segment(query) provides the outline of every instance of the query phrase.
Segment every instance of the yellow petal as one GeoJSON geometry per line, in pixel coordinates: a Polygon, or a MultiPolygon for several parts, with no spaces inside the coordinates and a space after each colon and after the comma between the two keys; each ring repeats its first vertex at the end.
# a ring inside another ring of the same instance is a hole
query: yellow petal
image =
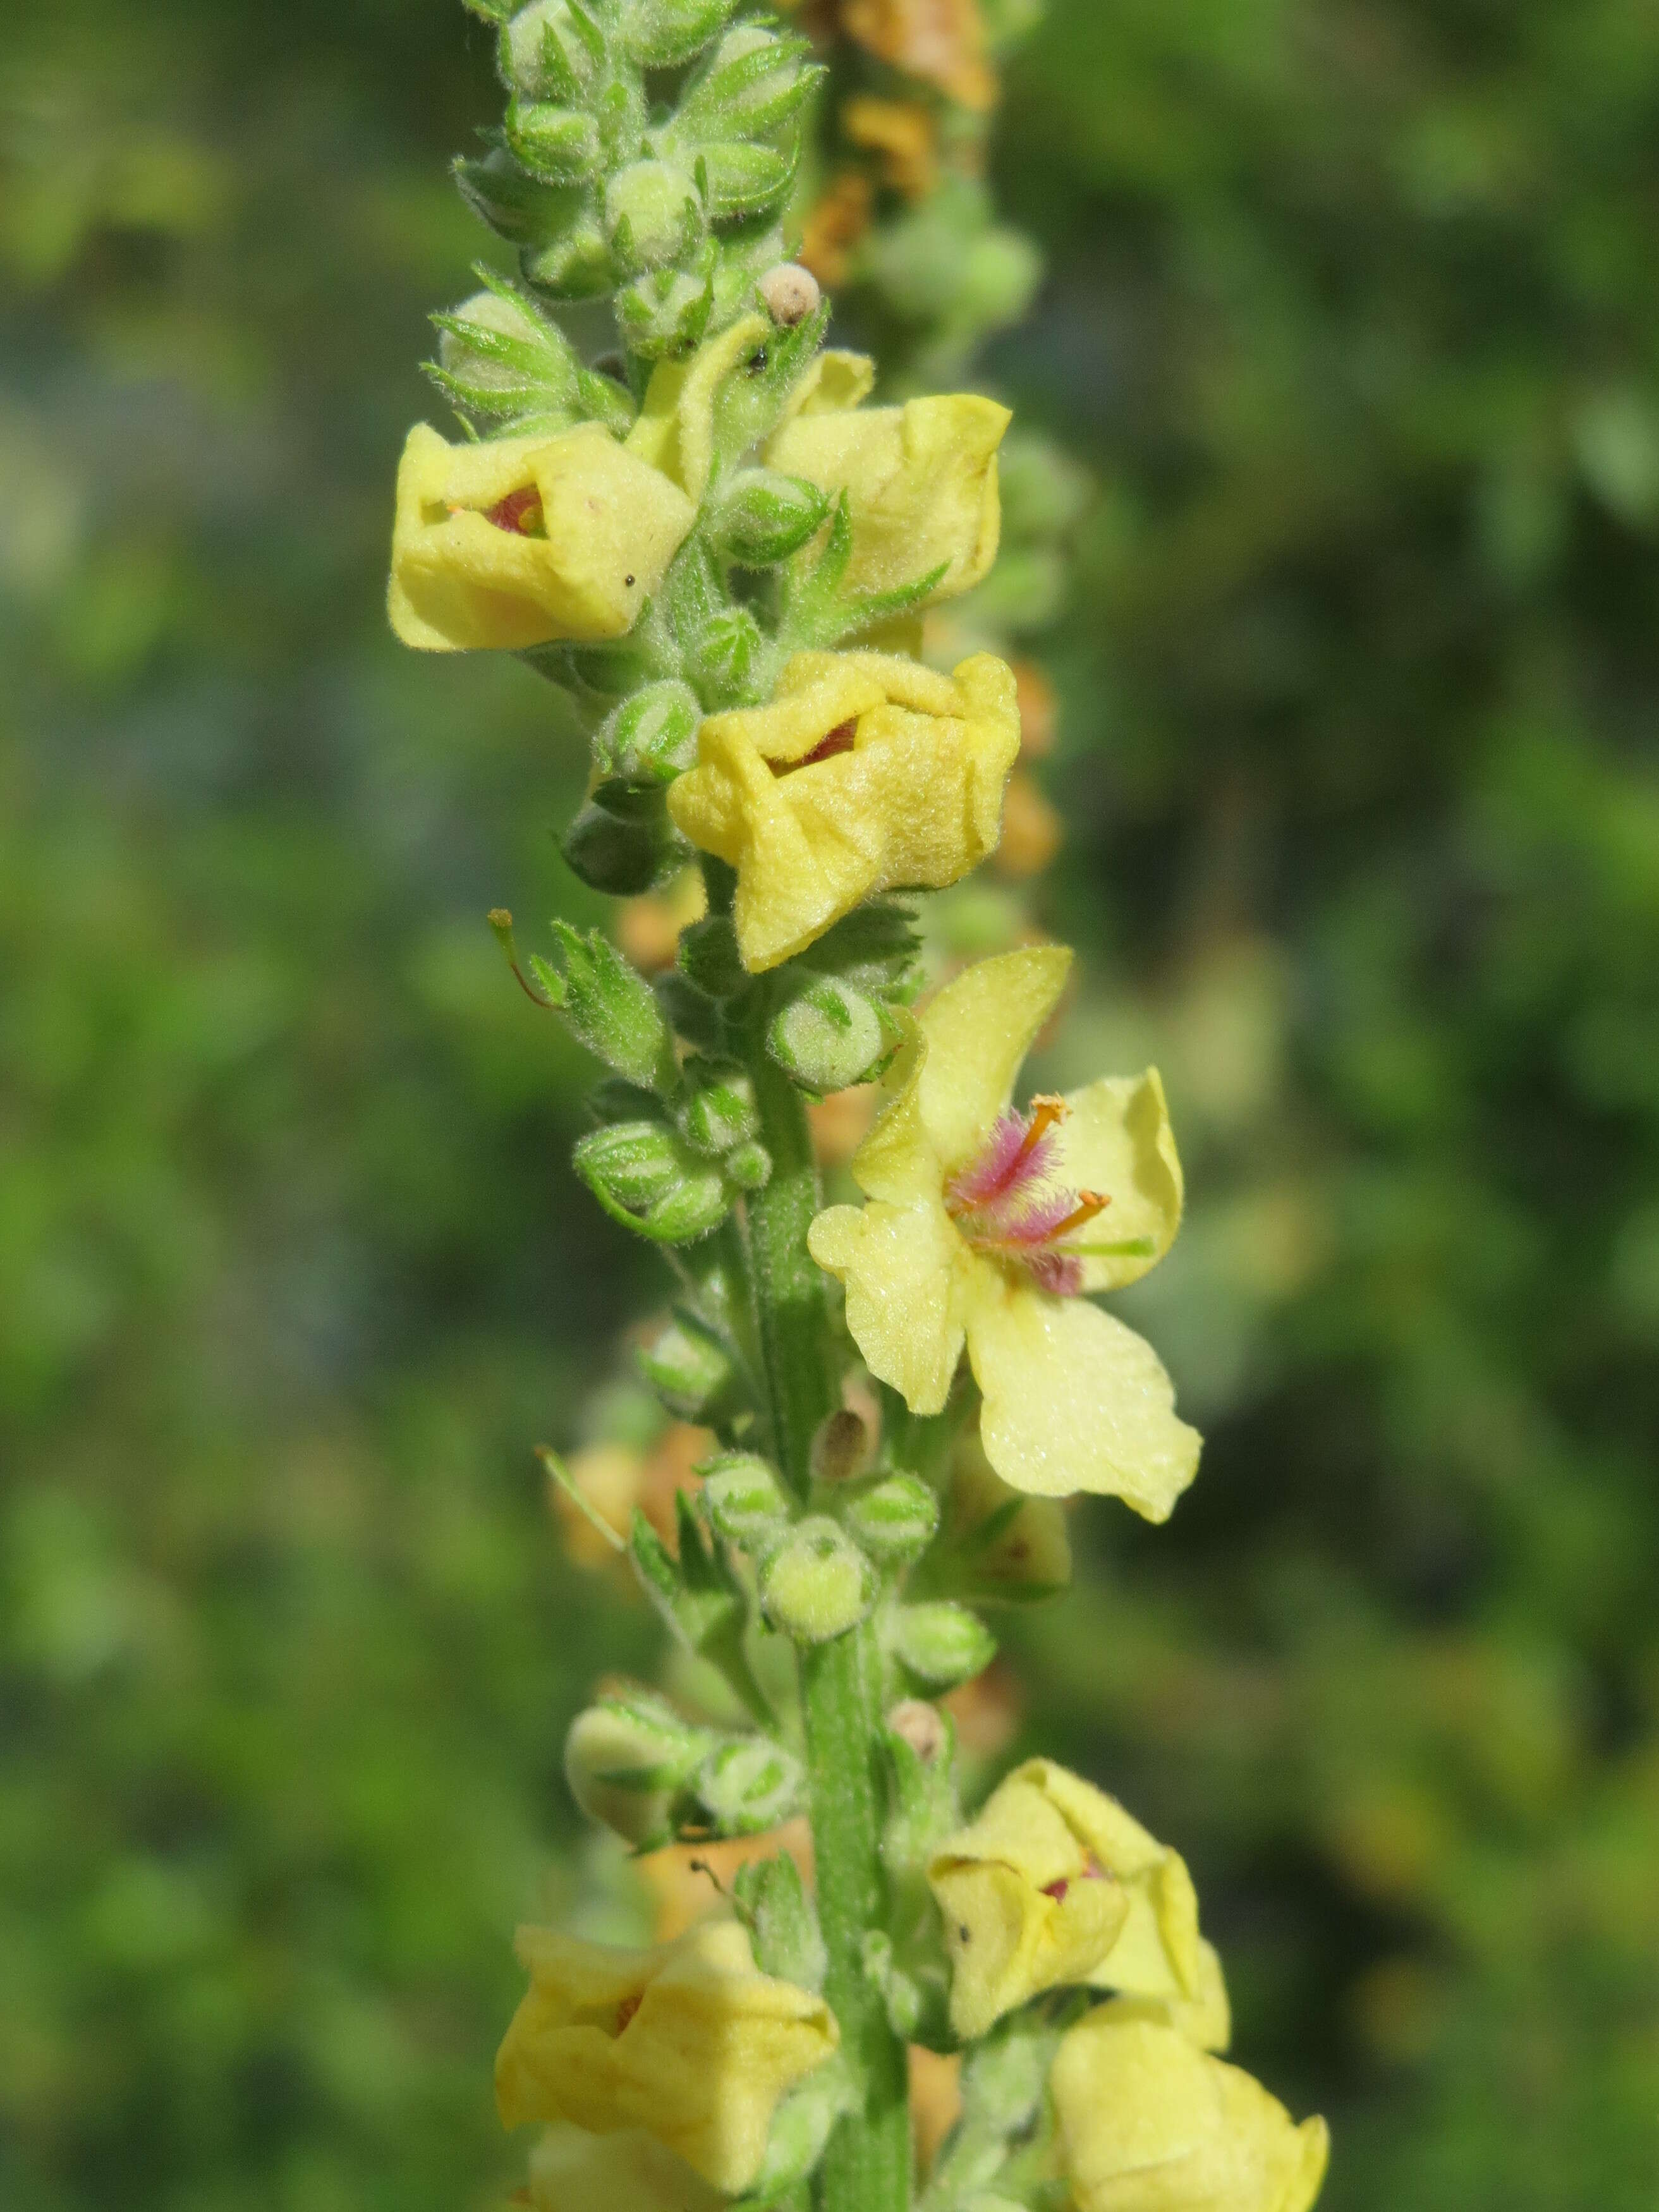
{"type": "Polygon", "coordinates": [[[531,2203],[536,2212],[716,2212],[727,2201],[681,2160],[642,2130],[631,2130],[599,2136],[563,2124],[549,2129],[532,2156],[529,2181],[531,2203]]]}
{"type": "Polygon", "coordinates": [[[663,575],[695,519],[692,504],[678,487],[591,422],[550,438],[503,439],[452,447],[425,424],[410,430],[399,470],[387,613],[400,640],[421,650],[447,651],[477,647],[518,649],[562,640],[593,641],[625,635],[663,575]],[[490,510],[517,492],[532,494],[539,502],[545,535],[527,536],[489,521],[490,510]]]}
{"type": "Polygon", "coordinates": [[[849,1164],[856,1182],[869,1197],[902,1206],[926,1198],[938,1200],[943,1189],[944,1170],[920,1112],[921,1075],[927,1048],[925,1036],[912,1017],[900,1013],[909,1032],[888,1079],[893,1098],[856,1150],[849,1164]]]}
{"type": "Polygon", "coordinates": [[[1296,2125],[1282,2106],[1246,2073],[1201,2052],[1185,2036],[1133,2001],[1118,2001],[1091,2014],[1063,2039],[1050,2077],[1065,2173],[1077,2212],[1309,2212],[1322,2182],[1329,2141],[1322,2119],[1296,2125]]]}
{"type": "Polygon", "coordinates": [[[720,384],[769,335],[771,326],[766,316],[753,314],[743,318],[681,361],[662,360],[653,371],[641,411],[626,441],[627,449],[673,481],[696,506],[701,504],[712,466],[714,407],[720,384]]]}
{"type": "Polygon", "coordinates": [[[980,962],[966,969],[935,995],[920,1018],[928,1051],[921,1071],[919,1101],[921,1117],[947,1170],[957,1169],[978,1148],[1010,1100],[1021,1063],[1061,997],[1073,958],[1070,949],[1055,945],[1024,949],[980,962]]]}
{"type": "Polygon", "coordinates": [[[932,1415],[943,1410],[963,1345],[963,1325],[957,1311],[956,1278],[963,1247],[941,1204],[936,1198],[901,1206],[875,1201],[863,1207],[836,1206],[817,1215],[807,1240],[812,1259],[846,1285],[848,1326],[871,1372],[902,1393],[912,1412],[932,1415]]]}
{"type": "Polygon", "coordinates": [[[949,679],[908,662],[874,653],[800,655],[788,665],[769,705],[708,717],[700,731],[698,763],[670,788],[668,811],[684,835],[738,870],[734,918],[744,964],[760,973],[803,950],[868,894],[896,886],[944,886],[985,859],[997,831],[1002,791],[1018,750],[1018,728],[1012,677],[992,656],[976,656],[949,679]],[[809,760],[822,738],[851,721],[852,748],[809,760]]]}
{"type": "Polygon", "coordinates": [[[789,422],[804,416],[848,411],[860,406],[873,388],[876,375],[875,362],[867,356],[828,348],[816,356],[811,368],[792,391],[782,421],[789,422]]]}
{"type": "Polygon", "coordinates": [[[1173,1412],[1173,1390],[1162,1364],[1143,1339],[1082,1298],[1055,1298],[1014,1279],[983,1260],[975,1261],[964,1305],[969,1358],[983,1396],[981,1436],[992,1466],[1012,1487],[1043,1497],[1083,1492],[1117,1495],[1149,1521],[1164,1521],[1196,1472],[1201,1439],[1173,1412]]]}
{"type": "Polygon", "coordinates": [[[1183,1182],[1160,1076],[1153,1068],[1136,1078],[1102,1079],[1066,1097],[1069,1115],[1055,1128],[1056,1180],[1072,1188],[1105,1194],[1110,1200],[1108,1209],[1063,1247],[1082,1255],[1085,1290],[1113,1291],[1136,1281],[1164,1255],[1176,1237],[1182,1214],[1183,1182]]]}
{"type": "Polygon", "coordinates": [[[611,1950],[538,1929],[521,1931],[520,1947],[532,1980],[497,2056],[496,2094],[505,2124],[561,2119],[596,2136],[641,2129],[720,2191],[740,2194],[761,2170],[774,2110],[787,2089],[830,2057],[839,2041],[835,2021],[820,1997],[757,1971],[745,1931],[730,1921],[703,1923],[675,1942],[647,1953],[611,1950]]]}
{"type": "Polygon", "coordinates": [[[1090,1964],[1109,1947],[1126,1907],[1121,1895],[1107,1883],[1079,1880],[1069,1883],[1060,1899],[1046,1895],[1004,1866],[963,1861],[935,1866],[929,1876],[940,1909],[952,1968],[950,2015],[953,2033],[967,2041],[984,2035],[1000,2016],[1046,1990],[1085,1978],[1090,1964]]]}
{"type": "Polygon", "coordinates": [[[965,592],[985,575],[994,560],[1000,528],[995,455],[1011,416],[995,402],[968,394],[910,400],[902,407],[804,412],[783,425],[769,443],[765,458],[771,467],[805,478],[831,495],[847,492],[853,531],[853,550],[843,587],[849,593],[885,592],[918,581],[942,567],[945,573],[929,594],[929,604],[965,592]]]}

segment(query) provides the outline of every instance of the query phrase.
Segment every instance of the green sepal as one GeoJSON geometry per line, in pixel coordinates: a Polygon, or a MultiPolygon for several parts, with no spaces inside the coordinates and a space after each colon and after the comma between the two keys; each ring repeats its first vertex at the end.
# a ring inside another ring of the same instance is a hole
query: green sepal
{"type": "Polygon", "coordinates": [[[766,146],[733,141],[704,144],[697,154],[694,175],[709,221],[717,223],[752,217],[777,210],[788,197],[800,164],[798,149],[786,153],[766,146]]]}
{"type": "Polygon", "coordinates": [[[803,1809],[805,1776],[798,1759],[764,1735],[756,1735],[727,1740],[705,1755],[690,1785],[715,1834],[723,1837],[763,1834],[781,1826],[803,1809]]]}
{"type": "Polygon", "coordinates": [[[830,514],[830,495],[806,480],[760,466],[741,471],[725,482],[708,525],[711,541],[719,553],[744,567],[757,569],[771,566],[794,554],[821,526],[830,514]]]}
{"type": "Polygon", "coordinates": [[[676,963],[685,979],[708,1000],[736,1000],[748,994],[755,981],[743,963],[733,921],[728,915],[708,915],[680,932],[676,963]]]}
{"type": "Polygon", "coordinates": [[[828,1956],[814,1902],[792,1856],[781,1854],[747,1864],[738,1871],[733,1887],[736,1909],[750,1930],[757,1964],[766,1973],[816,1993],[822,1992],[828,1967],[828,1956]]]}
{"type": "Polygon", "coordinates": [[[623,1225],[656,1243],[676,1243],[696,1241],[718,1227],[730,1208],[726,1186],[718,1169],[695,1154],[674,1129],[657,1119],[616,1123],[592,1131],[578,1141],[572,1156],[574,1170],[608,1214],[623,1225]]]}
{"type": "Polygon", "coordinates": [[[560,847],[568,866],[589,886],[616,896],[633,896],[657,886],[687,862],[691,850],[668,817],[661,787],[643,787],[612,777],[599,783],[568,827],[560,847]]]}
{"type": "Polygon", "coordinates": [[[738,0],[641,0],[632,14],[623,34],[629,55],[639,66],[655,69],[676,66],[692,58],[722,29],[734,10],[738,0]]]}
{"type": "Polygon", "coordinates": [[[937,1529],[939,1517],[939,1502],[932,1488],[917,1475],[901,1472],[859,1486],[842,1507],[844,1525],[867,1555],[883,1567],[892,1567],[915,1559],[927,1548],[937,1529]]]}
{"type": "Polygon", "coordinates": [[[586,197],[582,190],[550,185],[528,176],[500,141],[499,132],[484,133],[492,150],[480,157],[457,156],[451,171],[459,192],[474,213],[504,240],[530,251],[538,248],[562,236],[574,224],[586,197]]]}
{"type": "Polygon", "coordinates": [[[532,177],[547,183],[569,185],[588,182],[600,173],[604,159],[598,124],[593,116],[579,108],[515,98],[509,106],[505,127],[506,142],[513,155],[532,177]]]}
{"type": "Polygon", "coordinates": [[[725,1540],[750,1553],[770,1546],[792,1516],[792,1505],[778,1474],[768,1461],[751,1452],[725,1453],[701,1464],[704,1502],[714,1528],[725,1540]]]}
{"type": "Polygon", "coordinates": [[[898,1664],[917,1684],[932,1692],[945,1690],[973,1678],[989,1664],[998,1648],[995,1638],[968,1607],[949,1601],[930,1601],[896,1607],[888,1625],[889,1648],[898,1664]]]}
{"type": "Polygon", "coordinates": [[[799,1087],[818,1097],[878,1079],[892,1058],[901,1041],[898,1031],[877,1000],[842,977],[809,975],[773,1016],[766,1031],[766,1051],[799,1087]]]}
{"type": "Polygon", "coordinates": [[[597,930],[584,934],[561,919],[551,924],[562,957],[564,989],[561,1012],[577,1039],[629,1083],[662,1096],[671,1096],[680,1087],[671,1034],[651,988],[610,940],[597,930]]]}

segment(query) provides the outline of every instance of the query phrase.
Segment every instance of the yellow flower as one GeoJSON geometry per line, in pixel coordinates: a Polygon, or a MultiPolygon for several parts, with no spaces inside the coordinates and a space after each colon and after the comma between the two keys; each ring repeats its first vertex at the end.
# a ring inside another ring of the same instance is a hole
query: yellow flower
{"type": "Polygon", "coordinates": [[[764,452],[768,466],[810,481],[831,495],[847,491],[854,545],[842,589],[849,594],[882,593],[916,582],[942,567],[945,573],[927,597],[929,605],[967,591],[987,574],[996,556],[1000,520],[996,453],[1012,416],[988,398],[963,394],[913,399],[896,408],[861,406],[873,380],[873,367],[861,356],[830,354],[795,398],[791,416],[773,435],[764,452]]]}
{"type": "Polygon", "coordinates": [[[399,468],[388,608],[392,627],[404,643],[427,651],[497,647],[518,650],[556,641],[598,641],[625,635],[657,586],[695,520],[695,506],[678,485],[617,443],[599,424],[589,422],[556,435],[508,438],[452,447],[426,424],[410,429],[399,468]]]}
{"type": "Polygon", "coordinates": [[[1150,1346],[1079,1293],[1119,1288],[1141,1277],[1169,1248],[1181,1219],[1182,1182],[1158,1073],[1100,1080],[1064,1098],[1039,1098],[1024,1115],[1008,1111],[1018,1068],[1062,994],[1072,956],[1065,948],[1041,946],[983,961],[956,978],[924,1010],[901,1093],[853,1158],[853,1173],[872,1203],[830,1207],[811,1224],[812,1256],[846,1284],[848,1324],[871,1371],[902,1393],[913,1412],[931,1415],[943,1409],[964,1342],[983,1398],[980,1434],[988,1460],[1005,1481],[1028,1493],[1056,1497],[1080,1491],[1117,1494],[1150,1521],[1164,1520],[1196,1470],[1200,1439],[1174,1415],[1172,1387],[1150,1346]]]}
{"type": "Polygon", "coordinates": [[[738,2195],[761,2169],[774,2110],[787,2089],[831,2056],[840,2041],[836,2022],[820,1996],[757,1971],[744,1929],[731,1920],[701,1924],[676,1942],[648,1950],[616,1949],[532,1927],[520,1929],[516,1948],[532,1981],[496,2057],[497,2105],[507,2127],[534,2120],[564,2121],[596,2136],[641,2130],[720,2191],[738,2195]]]}
{"type": "Polygon", "coordinates": [[[803,949],[871,893],[896,885],[946,885],[975,867],[996,844],[1003,788],[1018,747],[1013,681],[1005,665],[988,653],[972,656],[949,679],[912,661],[870,653],[799,653],[787,664],[770,705],[710,716],[701,726],[698,763],[669,789],[669,813],[685,836],[738,869],[735,921],[744,961],[754,972],[771,968],[803,949]]]}
{"type": "Polygon", "coordinates": [[[1296,2124],[1282,2106],[1248,2074],[1204,2053],[1151,2002],[1121,1999],[1096,2009],[1064,2038],[1054,2063],[1050,2083],[1059,2128],[1062,2161],[1076,2212],[1308,2212],[1320,2192],[1328,2157],[1328,2130],[1322,2118],[1296,2124]]]}
{"type": "Polygon", "coordinates": [[[628,2130],[602,2137],[563,2124],[549,2130],[531,2158],[528,2197],[536,2212],[714,2212],[728,2200],[680,2159],[641,2130],[628,2130]]]}
{"type": "Polygon", "coordinates": [[[994,1792],[975,1821],[944,1843],[928,1868],[952,1962],[951,2023],[961,2038],[981,2036],[1000,2016],[1048,1988],[1085,1982],[1170,2002],[1194,2041],[1224,2048],[1228,2039],[1227,2008],[1218,1960],[1199,1934],[1196,1895],[1180,1854],[1158,1843],[1118,1802],[1049,1760],[1036,1759],[1013,1771],[994,1792]]]}

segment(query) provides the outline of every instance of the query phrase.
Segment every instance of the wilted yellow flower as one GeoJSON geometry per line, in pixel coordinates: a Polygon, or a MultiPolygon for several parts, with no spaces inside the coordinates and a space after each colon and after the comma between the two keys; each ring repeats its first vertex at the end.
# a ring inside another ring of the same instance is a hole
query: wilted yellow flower
{"type": "Polygon", "coordinates": [[[997,2018],[1047,1988],[1082,1982],[1170,2002],[1181,2008],[1185,2030],[1200,2041],[1224,2047],[1229,2034],[1224,1993],[1214,1954],[1199,1936],[1196,1895],[1180,1854],[1159,1844],[1113,1799],[1054,1763],[1037,1759],[1014,1771],[994,1792],[975,1821],[944,1843],[930,1864],[929,1878],[941,1910],[952,1966],[951,2025],[962,2038],[982,2035],[997,2018]]]}
{"type": "Polygon", "coordinates": [[[727,2200],[683,2160],[641,2130],[628,2130],[601,2137],[565,2124],[549,2129],[531,2157],[528,2199],[536,2212],[716,2212],[727,2200]]]}
{"type": "Polygon", "coordinates": [[[841,122],[849,142],[881,156],[884,181],[909,198],[920,198],[932,191],[937,178],[937,132],[930,110],[915,100],[894,101],[865,94],[848,99],[841,111],[841,122]]]}
{"type": "Polygon", "coordinates": [[[393,629],[404,644],[431,652],[495,647],[516,650],[557,641],[596,641],[619,637],[629,629],[692,526],[696,507],[678,484],[619,444],[599,424],[589,422],[550,437],[539,434],[451,446],[426,424],[409,433],[398,472],[388,611],[393,629]]]}
{"type": "Polygon", "coordinates": [[[501,2047],[495,2066],[497,2100],[503,2122],[565,2121],[595,2136],[641,2129],[722,2192],[739,2194],[761,2170],[775,2107],[787,2089],[831,2056],[840,2041],[836,2023],[822,1997],[757,1971],[744,1929],[728,1919],[696,1926],[674,1943],[648,1950],[613,1949],[534,1926],[520,1929],[516,1948],[532,1982],[501,2047]]]}
{"type": "Polygon", "coordinates": [[[826,287],[837,288],[845,281],[851,267],[852,251],[869,229],[874,198],[872,182],[859,170],[847,169],[836,177],[807,214],[798,258],[826,287]]]}
{"type": "Polygon", "coordinates": [[[1119,1495],[1148,1520],[1164,1520],[1196,1470],[1200,1439],[1174,1415],[1170,1382],[1150,1346],[1079,1294],[1126,1286],[1154,1266],[1176,1236],[1183,1200],[1181,1173],[1158,1073],[1098,1081],[1064,1098],[1039,1098],[1025,1115],[1009,1111],[1012,1085],[1025,1054],[1060,1000],[1072,957],[1064,947],[1020,949],[978,963],[951,981],[922,1012],[900,1094],[854,1157],[851,1170],[872,1203],[830,1207],[812,1224],[808,1243],[815,1260],[846,1284],[848,1324],[871,1371],[901,1392],[913,1412],[931,1415],[943,1409],[964,1342],[983,1398],[980,1437],[993,1468],[1014,1488],[1047,1497],[1088,1491],[1119,1495]]]}
{"type": "Polygon", "coordinates": [[[1328,2130],[1322,2118],[1296,2124],[1279,2102],[1245,2072],[1205,2053],[1151,2001],[1120,2000],[1097,2008],[1063,2038],[1050,2077],[1064,2168],[1076,2212],[1308,2212],[1320,2192],[1328,2157],[1328,2130]]]}
{"type": "Polygon", "coordinates": [[[988,653],[971,657],[949,679],[912,661],[870,653],[799,653],[787,663],[769,705],[709,716],[701,726],[698,763],[670,787],[668,810],[684,835],[738,870],[734,919],[744,963],[754,972],[771,968],[805,948],[871,893],[895,885],[946,885],[975,866],[996,843],[1003,788],[1019,742],[1012,680],[1004,664],[988,653]]]}
{"type": "Polygon", "coordinates": [[[825,373],[808,386],[764,451],[769,466],[811,482],[830,495],[847,492],[854,544],[842,588],[850,594],[881,593],[917,582],[942,567],[945,573],[924,602],[930,605],[965,592],[986,575],[995,558],[1001,524],[996,453],[1012,416],[989,398],[964,394],[917,398],[897,407],[863,407],[874,371],[861,357],[829,355],[825,373]],[[847,373],[848,362],[861,363],[859,375],[847,373]]]}
{"type": "Polygon", "coordinates": [[[978,0],[844,0],[842,20],[848,34],[892,66],[933,83],[957,102],[979,112],[990,109],[998,97],[997,80],[985,57],[985,31],[978,0]]]}

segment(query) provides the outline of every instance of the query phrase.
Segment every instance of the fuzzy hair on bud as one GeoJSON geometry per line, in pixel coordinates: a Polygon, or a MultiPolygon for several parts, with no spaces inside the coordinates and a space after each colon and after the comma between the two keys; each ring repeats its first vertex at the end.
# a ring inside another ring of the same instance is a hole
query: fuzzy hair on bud
{"type": "Polygon", "coordinates": [[[811,271],[796,262],[778,264],[762,276],[758,289],[769,317],[779,326],[793,328],[817,312],[822,299],[821,287],[811,271]]]}

